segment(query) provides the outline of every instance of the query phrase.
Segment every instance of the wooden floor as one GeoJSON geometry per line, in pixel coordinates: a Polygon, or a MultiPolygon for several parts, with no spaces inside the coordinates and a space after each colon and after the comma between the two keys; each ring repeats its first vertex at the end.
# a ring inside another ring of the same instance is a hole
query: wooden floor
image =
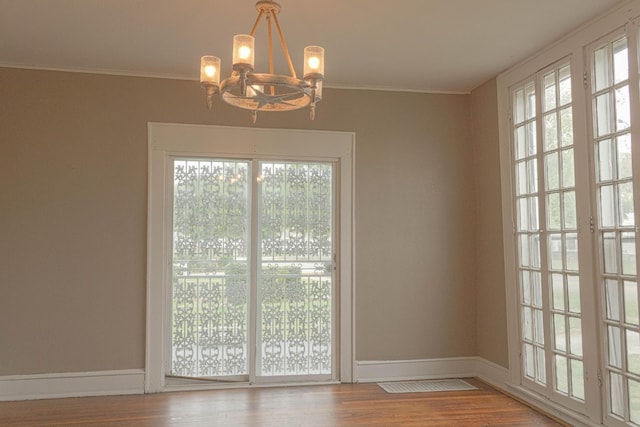
{"type": "Polygon", "coordinates": [[[152,394],[145,395],[75,398],[12,402],[0,402],[0,426],[7,426],[227,426],[490,426],[559,426],[560,424],[478,381],[470,378],[469,382],[480,390],[418,393],[388,394],[375,384],[357,384],[301,387],[240,389],[152,394]]]}

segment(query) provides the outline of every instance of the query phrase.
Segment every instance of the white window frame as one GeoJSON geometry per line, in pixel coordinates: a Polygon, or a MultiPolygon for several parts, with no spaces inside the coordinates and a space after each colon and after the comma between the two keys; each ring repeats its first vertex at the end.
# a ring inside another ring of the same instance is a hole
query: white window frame
{"type": "MultiPolygon", "coordinates": [[[[537,153],[533,157],[538,160],[537,173],[539,226],[537,233],[540,237],[540,265],[542,292],[542,307],[544,324],[545,373],[546,379],[545,386],[527,378],[522,371],[522,340],[520,336],[522,329],[519,307],[521,296],[519,290],[520,281],[517,275],[520,269],[514,259],[514,301],[519,344],[518,350],[519,384],[577,412],[585,412],[585,403],[563,395],[554,388],[555,381],[553,356],[555,352],[553,348],[555,341],[553,337],[551,298],[549,277],[548,242],[549,234],[559,233],[561,230],[549,230],[545,214],[548,208],[546,198],[544,157],[547,152],[543,149],[543,122],[545,114],[540,107],[544,96],[543,76],[564,65],[572,65],[572,58],[562,58],[510,87],[519,89],[532,82],[537,89],[536,93],[535,118],[537,153]]],[[[590,298],[586,294],[593,286],[589,269],[590,254],[583,252],[589,245],[582,242],[590,240],[588,221],[586,226],[579,226],[576,231],[579,237],[578,250],[580,261],[579,275],[581,285],[582,303],[590,298]],[[582,272],[584,266],[588,271],[582,272]]],[[[511,244],[516,256],[517,252],[516,238],[518,234],[515,215],[517,211],[514,195],[509,194],[512,205],[513,230],[511,232],[511,244]]],[[[510,125],[509,153],[511,166],[509,171],[511,182],[516,183],[513,157],[513,126],[510,125]]],[[[576,201],[576,211],[578,215],[586,211],[580,207],[587,205],[588,200],[582,200],[583,194],[579,194],[576,201]]],[[[576,138],[574,134],[574,164],[581,160],[577,152],[586,152],[585,147],[576,148],[576,138]]],[[[582,85],[575,86],[575,77],[573,73],[571,110],[575,112],[573,97],[576,90],[582,90],[582,85]]],[[[581,323],[585,325],[585,318],[595,317],[593,311],[585,313],[583,308],[580,315],[581,323]]],[[[513,105],[513,94],[510,89],[509,98],[513,105]]],[[[576,182],[580,173],[576,170],[576,182]]]]}
{"type": "MultiPolygon", "coordinates": [[[[634,207],[635,219],[636,240],[640,238],[639,228],[640,218],[640,152],[637,148],[640,140],[640,126],[638,122],[638,112],[640,112],[639,79],[640,75],[638,71],[640,56],[639,42],[640,34],[640,20],[636,14],[635,19],[629,18],[628,22],[589,44],[585,49],[586,60],[590,61],[592,53],[597,47],[620,37],[626,37],[629,51],[629,77],[627,81],[630,95],[631,126],[628,130],[634,147],[632,152],[633,160],[633,178],[635,209],[634,207]]],[[[596,221],[594,237],[595,245],[594,254],[594,275],[600,286],[598,287],[601,318],[598,325],[602,346],[601,366],[599,376],[603,393],[603,408],[604,424],[608,426],[627,426],[627,424],[608,412],[608,404],[607,400],[611,391],[607,373],[607,347],[608,343],[607,332],[604,320],[606,316],[606,296],[601,281],[605,275],[603,266],[599,261],[603,259],[601,233],[606,230],[601,229],[596,221]]],[[[592,212],[598,212],[598,204],[595,198],[596,191],[596,163],[594,142],[596,138],[593,131],[595,127],[593,116],[589,115],[590,120],[588,125],[590,130],[589,143],[591,148],[590,169],[592,174],[590,184],[594,186],[592,190],[594,197],[592,201],[592,212]]],[[[592,80],[591,63],[587,62],[589,80],[592,80]]],[[[593,108],[589,97],[589,112],[593,108]]],[[[636,265],[637,271],[640,271],[640,265],[636,265]]],[[[635,277],[640,277],[637,273],[635,277]]]]}
{"type": "Polygon", "coordinates": [[[498,76],[497,85],[503,226],[503,234],[507,307],[507,326],[509,357],[509,374],[505,385],[507,390],[573,425],[601,425],[605,420],[604,411],[606,394],[602,391],[602,361],[600,355],[603,341],[600,331],[600,309],[595,265],[590,269],[581,261],[585,255],[596,261],[594,241],[590,228],[591,215],[593,207],[592,198],[577,195],[578,231],[580,238],[581,276],[583,323],[583,353],[593,355],[585,360],[585,391],[586,411],[580,413],[549,399],[522,385],[521,370],[517,277],[517,266],[514,234],[515,226],[515,210],[512,184],[512,142],[510,116],[511,102],[509,89],[563,58],[571,57],[575,157],[576,182],[591,184],[592,143],[589,128],[590,124],[591,104],[586,86],[589,76],[589,59],[586,54],[586,47],[607,34],[627,25],[640,16],[640,0],[629,0],[593,21],[569,34],[561,40],[511,68],[498,76]],[[582,238],[588,232],[588,238],[582,238]]]}
{"type": "Polygon", "coordinates": [[[167,301],[170,273],[169,249],[171,245],[170,225],[172,221],[170,195],[167,185],[172,159],[177,156],[196,156],[238,158],[249,158],[257,155],[283,159],[331,161],[335,163],[338,186],[337,210],[336,214],[339,239],[336,243],[338,258],[337,274],[338,282],[338,380],[345,383],[353,382],[355,359],[355,319],[354,220],[355,133],[322,131],[268,129],[159,123],[148,123],[148,196],[147,251],[147,283],[145,392],[150,393],[176,390],[230,387],[235,386],[205,383],[174,386],[167,384],[165,377],[168,355],[166,349],[168,344],[167,301]]]}

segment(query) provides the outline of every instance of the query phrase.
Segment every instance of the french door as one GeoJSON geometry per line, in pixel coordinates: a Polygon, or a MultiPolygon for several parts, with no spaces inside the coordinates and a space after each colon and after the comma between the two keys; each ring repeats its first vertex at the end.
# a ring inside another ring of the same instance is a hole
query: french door
{"type": "Polygon", "coordinates": [[[510,160],[515,266],[518,326],[516,354],[521,386],[589,420],[609,426],[640,426],[640,288],[638,284],[640,233],[640,71],[640,33],[637,23],[630,23],[585,46],[578,52],[539,70],[510,87],[510,160]]]}
{"type": "Polygon", "coordinates": [[[149,123],[148,271],[147,278],[147,332],[145,392],[154,392],[269,383],[352,382],[354,369],[353,312],[353,184],[355,137],[354,133],[149,123]]]}
{"type": "Polygon", "coordinates": [[[170,359],[167,375],[171,377],[258,382],[262,380],[330,380],[336,378],[335,347],[336,327],[334,249],[334,165],[330,162],[178,157],[172,159],[173,173],[172,269],[170,295],[170,359]]]}
{"type": "Polygon", "coordinates": [[[595,190],[595,208],[597,220],[594,225],[598,259],[597,268],[598,287],[601,298],[601,332],[603,339],[603,371],[602,376],[605,393],[605,421],[610,425],[629,425],[640,426],[640,332],[638,270],[639,223],[637,214],[640,210],[640,131],[640,103],[638,29],[634,25],[612,33],[591,45],[588,50],[591,80],[590,91],[592,125],[593,183],[595,190]]]}
{"type": "Polygon", "coordinates": [[[544,69],[512,89],[512,125],[515,214],[515,235],[516,239],[521,367],[521,380],[523,384],[547,397],[579,411],[585,411],[585,378],[583,336],[582,284],[578,238],[572,86],[570,61],[566,59],[544,69]]]}

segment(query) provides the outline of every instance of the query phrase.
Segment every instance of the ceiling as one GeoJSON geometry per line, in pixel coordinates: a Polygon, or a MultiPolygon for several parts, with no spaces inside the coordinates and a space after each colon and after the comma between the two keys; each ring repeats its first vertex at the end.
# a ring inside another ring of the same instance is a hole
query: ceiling
{"type": "MultiPolygon", "coordinates": [[[[391,2],[376,0],[279,0],[282,8],[279,18],[297,73],[302,73],[302,53],[304,46],[313,44],[325,47],[325,87],[368,88],[436,92],[466,93],[506,69],[615,5],[622,0],[398,0],[391,2]]],[[[250,31],[256,17],[254,0],[0,0],[0,66],[39,68],[164,77],[196,80],[199,76],[199,57],[206,54],[220,56],[223,64],[223,77],[230,72],[232,35],[250,31]]],[[[262,22],[256,35],[256,70],[267,72],[266,27],[262,22]]],[[[276,45],[276,71],[282,74],[289,73],[280,48],[276,45]]]]}

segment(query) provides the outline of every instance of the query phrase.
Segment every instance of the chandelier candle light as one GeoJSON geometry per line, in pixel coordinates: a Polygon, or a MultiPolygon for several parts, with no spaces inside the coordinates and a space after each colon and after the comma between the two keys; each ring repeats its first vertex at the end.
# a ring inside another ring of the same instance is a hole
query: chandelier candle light
{"type": "Polygon", "coordinates": [[[261,0],[256,3],[258,15],[250,34],[235,35],[233,39],[233,70],[231,76],[220,82],[221,59],[214,56],[205,56],[201,57],[200,82],[206,93],[208,109],[212,108],[214,94],[219,94],[224,101],[234,106],[252,111],[253,122],[256,123],[257,111],[288,111],[310,106],[310,119],[314,120],[316,104],[322,99],[322,83],[324,76],[324,48],[317,46],[309,46],[304,49],[304,72],[302,80],[297,77],[277,16],[280,11],[280,5],[271,0],[261,0]],[[254,35],[263,16],[267,22],[269,57],[269,73],[254,73],[254,35]],[[290,70],[290,76],[274,74],[272,31],[274,23],[290,70]]]}

